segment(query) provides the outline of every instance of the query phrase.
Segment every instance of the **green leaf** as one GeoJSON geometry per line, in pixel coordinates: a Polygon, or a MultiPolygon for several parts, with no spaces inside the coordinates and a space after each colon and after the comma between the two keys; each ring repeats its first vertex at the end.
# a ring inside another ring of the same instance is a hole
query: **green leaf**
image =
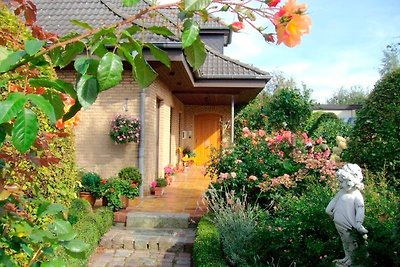
{"type": "Polygon", "coordinates": [[[150,51],[151,53],[154,57],[156,59],[162,63],[169,68],[171,67],[171,63],[169,57],[168,58],[168,53],[151,43],[146,43],[145,45],[150,48],[150,51]]]}
{"type": "Polygon", "coordinates": [[[33,144],[37,136],[38,131],[39,127],[37,119],[35,113],[28,109],[24,109],[23,111],[19,113],[13,127],[12,134],[12,143],[21,153],[25,153],[33,144]]]}
{"type": "Polygon", "coordinates": [[[39,243],[43,242],[45,236],[46,237],[48,235],[48,231],[47,230],[39,229],[35,229],[30,233],[29,237],[33,243],[39,243]]]}
{"type": "Polygon", "coordinates": [[[103,29],[98,32],[98,33],[94,34],[89,43],[89,51],[93,54],[98,55],[96,56],[102,57],[108,52],[105,46],[108,43],[115,45],[118,43],[118,39],[116,36],[114,27],[109,29],[103,29]]]}
{"type": "Polygon", "coordinates": [[[85,44],[81,41],[77,41],[77,42],[70,43],[65,46],[65,48],[60,47],[52,50],[49,54],[52,60],[54,65],[62,68],[66,66],[77,56],[83,52],[85,48],[85,44]]]}
{"type": "Polygon", "coordinates": [[[195,42],[190,46],[184,49],[184,53],[188,62],[192,67],[194,70],[198,70],[203,64],[207,56],[204,44],[200,39],[201,38],[197,38],[195,42]]]}
{"type": "Polygon", "coordinates": [[[199,35],[200,29],[199,25],[195,22],[191,20],[186,20],[184,23],[184,29],[182,35],[182,47],[185,48],[190,46],[197,40],[199,35]]]}
{"type": "Polygon", "coordinates": [[[46,215],[44,214],[51,215],[55,215],[61,212],[62,212],[66,211],[66,207],[59,203],[53,203],[48,206],[42,215],[46,215]]]}
{"type": "Polygon", "coordinates": [[[42,96],[50,102],[53,107],[55,115],[56,120],[60,119],[64,114],[64,104],[62,100],[61,96],[59,93],[55,93],[50,91],[46,91],[46,93],[42,95],[42,96]]]}
{"type": "Polygon", "coordinates": [[[97,70],[99,63],[99,61],[92,58],[82,57],[75,60],[74,67],[76,71],[83,75],[86,74],[95,75],[97,74],[97,70]]]}
{"type": "Polygon", "coordinates": [[[134,63],[134,59],[130,52],[131,51],[133,50],[128,50],[127,48],[123,46],[119,46],[117,49],[117,51],[120,57],[123,58],[125,58],[132,66],[134,63]]]}
{"type": "Polygon", "coordinates": [[[11,52],[11,51],[7,49],[7,51],[3,49],[2,48],[1,55],[3,58],[5,54],[6,56],[6,57],[0,60],[0,73],[5,72],[6,72],[12,69],[14,65],[18,63],[22,57],[23,57],[27,54],[26,53],[25,51],[21,51],[11,52]]]}
{"type": "Polygon", "coordinates": [[[53,233],[58,236],[63,235],[69,234],[69,233],[73,232],[73,229],[70,223],[67,221],[59,219],[56,219],[55,221],[48,225],[48,229],[53,233]]]}
{"type": "Polygon", "coordinates": [[[126,7],[130,7],[138,3],[140,1],[138,0],[123,0],[123,6],[126,7]]]}
{"type": "Polygon", "coordinates": [[[25,103],[25,97],[22,93],[16,92],[15,93],[11,93],[8,97],[6,101],[4,101],[0,102],[0,124],[7,122],[11,120],[17,116],[21,111],[22,110],[25,103]]]}
{"type": "Polygon", "coordinates": [[[184,10],[189,11],[196,11],[201,10],[206,8],[210,5],[211,1],[212,0],[184,0],[184,10]]]}
{"type": "Polygon", "coordinates": [[[46,262],[43,262],[41,265],[41,267],[65,267],[67,266],[62,258],[54,258],[46,262]]]}
{"type": "Polygon", "coordinates": [[[175,35],[166,27],[164,26],[153,26],[146,29],[153,33],[167,37],[175,35]]]}
{"type": "Polygon", "coordinates": [[[72,98],[76,99],[77,95],[73,85],[72,84],[59,79],[55,80],[49,80],[46,78],[32,78],[28,80],[30,85],[34,87],[40,87],[53,88],[62,93],[66,93],[70,95],[72,98]]]}
{"type": "Polygon", "coordinates": [[[133,74],[140,88],[142,89],[146,88],[152,84],[157,77],[158,75],[154,70],[148,63],[144,58],[143,55],[138,54],[134,59],[133,74]]]}
{"type": "Polygon", "coordinates": [[[50,120],[51,123],[54,124],[56,123],[56,118],[55,111],[51,103],[46,99],[43,96],[35,94],[29,94],[25,97],[38,107],[47,115],[50,120]]]}
{"type": "Polygon", "coordinates": [[[0,124],[0,146],[2,146],[2,145],[5,140],[7,134],[6,129],[4,125],[5,124],[0,124]]]}
{"type": "Polygon", "coordinates": [[[11,192],[7,190],[2,190],[0,193],[0,201],[3,201],[7,199],[11,194],[11,192]]]}
{"type": "Polygon", "coordinates": [[[82,241],[80,240],[72,240],[65,244],[64,245],[65,249],[66,249],[74,253],[78,253],[86,251],[90,246],[82,241]]]}
{"type": "Polygon", "coordinates": [[[96,77],[89,75],[82,75],[79,80],[77,84],[77,94],[79,102],[82,106],[82,107],[86,108],[88,107],[95,102],[99,92],[99,85],[97,80],[96,77]]]}
{"type": "Polygon", "coordinates": [[[122,38],[125,38],[129,35],[125,34],[127,33],[132,36],[133,35],[140,31],[142,29],[137,25],[135,24],[123,30],[121,33],[122,38]]]}
{"type": "Polygon", "coordinates": [[[32,257],[33,253],[33,249],[29,247],[25,244],[21,244],[21,247],[26,254],[30,257],[32,257]]]}
{"type": "Polygon", "coordinates": [[[76,25],[85,29],[91,30],[93,29],[88,23],[74,19],[71,19],[70,22],[75,25],[76,25]]]}
{"type": "Polygon", "coordinates": [[[97,77],[100,88],[100,92],[106,90],[118,84],[122,79],[123,65],[120,57],[110,52],[106,53],[100,61],[98,69],[97,77]]]}
{"type": "Polygon", "coordinates": [[[41,50],[41,49],[45,44],[45,42],[44,41],[34,40],[26,40],[24,44],[24,48],[27,54],[31,56],[34,55],[41,50]]]}
{"type": "Polygon", "coordinates": [[[70,108],[68,112],[64,114],[63,119],[64,122],[70,119],[76,115],[76,113],[80,111],[82,107],[80,103],[78,102],[80,101],[76,101],[74,105],[71,107],[70,108]]]}

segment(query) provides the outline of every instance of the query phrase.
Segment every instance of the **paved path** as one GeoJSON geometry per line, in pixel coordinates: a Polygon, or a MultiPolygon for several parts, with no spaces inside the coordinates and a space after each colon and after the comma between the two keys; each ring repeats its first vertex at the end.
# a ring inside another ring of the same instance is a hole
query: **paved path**
{"type": "MultiPolygon", "coordinates": [[[[127,212],[133,211],[137,211],[150,212],[148,211],[171,213],[189,213],[192,220],[197,221],[205,211],[205,206],[202,200],[202,196],[207,189],[210,179],[203,176],[203,169],[199,167],[191,167],[184,172],[176,175],[172,184],[165,189],[165,194],[161,197],[148,196],[131,201],[128,208],[125,212],[118,214],[118,216],[125,216],[127,212]]],[[[120,247],[106,248],[106,246],[99,246],[95,252],[91,256],[88,267],[134,267],[136,266],[147,267],[191,267],[191,253],[186,250],[167,249],[166,251],[154,250],[149,249],[145,250],[126,249],[123,245],[120,247]]],[[[105,236],[112,231],[117,231],[115,239],[125,239],[132,233],[119,226],[113,228],[105,236]]],[[[116,240],[117,243],[123,244],[124,240],[116,240]]]]}

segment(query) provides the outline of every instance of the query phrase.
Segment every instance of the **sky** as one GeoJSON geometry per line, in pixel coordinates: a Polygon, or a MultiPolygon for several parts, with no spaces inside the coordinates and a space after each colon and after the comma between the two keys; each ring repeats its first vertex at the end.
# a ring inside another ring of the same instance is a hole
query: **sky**
{"type": "MultiPolygon", "coordinates": [[[[307,87],[312,89],[312,98],[319,103],[325,103],[340,87],[349,88],[353,86],[360,86],[368,90],[372,90],[375,83],[380,77],[378,72],[383,56],[383,51],[388,44],[400,42],[400,0],[347,0],[297,0],[298,3],[308,3],[308,14],[312,20],[311,32],[303,36],[301,44],[293,48],[282,45],[267,44],[261,35],[247,27],[239,33],[233,33],[232,42],[224,51],[225,55],[268,72],[281,71],[285,77],[294,79],[300,88],[301,83],[305,83],[307,87]]],[[[228,24],[230,20],[225,20],[228,24]]]]}

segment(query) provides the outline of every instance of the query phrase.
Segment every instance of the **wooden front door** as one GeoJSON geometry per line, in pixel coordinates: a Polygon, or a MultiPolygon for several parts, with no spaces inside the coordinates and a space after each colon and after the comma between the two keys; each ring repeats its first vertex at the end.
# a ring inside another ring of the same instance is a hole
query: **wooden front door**
{"type": "Polygon", "coordinates": [[[220,124],[221,120],[221,116],[214,114],[203,114],[195,116],[195,124],[194,131],[195,143],[196,163],[198,165],[203,165],[209,161],[210,157],[211,147],[215,148],[220,149],[221,141],[221,129],[220,124]]]}

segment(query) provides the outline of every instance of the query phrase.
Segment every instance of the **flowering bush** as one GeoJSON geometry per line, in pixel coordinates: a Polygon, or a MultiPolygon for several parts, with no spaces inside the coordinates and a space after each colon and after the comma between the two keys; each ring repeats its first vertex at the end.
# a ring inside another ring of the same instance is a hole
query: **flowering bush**
{"type": "Polygon", "coordinates": [[[117,143],[122,144],[133,142],[137,143],[139,141],[140,123],[139,119],[130,117],[125,115],[118,115],[117,117],[112,120],[111,124],[110,133],[109,133],[112,140],[117,143]]]}
{"type": "Polygon", "coordinates": [[[164,167],[164,172],[165,176],[170,176],[175,174],[175,170],[173,166],[169,165],[168,165],[164,167]]]}
{"type": "Polygon", "coordinates": [[[297,194],[301,194],[307,182],[320,182],[327,183],[331,185],[335,183],[335,170],[338,163],[330,159],[330,150],[323,142],[322,138],[314,140],[308,137],[306,133],[298,134],[282,130],[271,135],[267,135],[264,130],[260,130],[252,132],[245,126],[242,138],[238,139],[234,147],[224,149],[217,155],[212,155],[212,160],[207,169],[208,173],[218,177],[213,185],[217,188],[225,187],[240,193],[245,187],[250,202],[258,200],[259,204],[266,206],[279,195],[284,194],[287,189],[292,189],[293,193],[297,194]]]}

